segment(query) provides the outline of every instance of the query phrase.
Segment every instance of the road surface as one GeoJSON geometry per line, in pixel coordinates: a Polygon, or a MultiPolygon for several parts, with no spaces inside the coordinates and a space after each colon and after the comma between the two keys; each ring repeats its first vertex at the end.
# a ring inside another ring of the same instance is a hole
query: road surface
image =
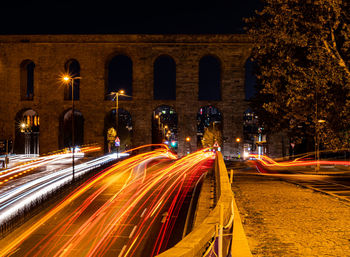
{"type": "Polygon", "coordinates": [[[163,149],[159,149],[154,151],[131,157],[110,167],[101,172],[81,186],[65,199],[48,211],[29,221],[17,230],[0,241],[1,248],[0,256],[126,256],[153,256],[165,250],[177,225],[177,218],[183,215],[182,207],[185,200],[192,191],[194,186],[201,175],[212,167],[214,155],[210,152],[199,151],[178,160],[169,152],[163,149]]]}

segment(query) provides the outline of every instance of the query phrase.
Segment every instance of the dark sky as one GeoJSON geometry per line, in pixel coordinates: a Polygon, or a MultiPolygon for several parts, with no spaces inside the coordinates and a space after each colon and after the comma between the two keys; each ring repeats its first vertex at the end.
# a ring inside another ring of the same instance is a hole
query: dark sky
{"type": "MultiPolygon", "coordinates": [[[[53,0],[39,1],[28,0],[20,4],[16,2],[11,6],[2,6],[0,18],[0,34],[110,34],[180,34],[221,34],[244,33],[242,18],[254,15],[254,11],[261,8],[260,0],[231,0],[225,1],[215,0],[198,2],[189,0],[185,1],[173,1],[165,0],[160,3],[145,0],[140,3],[131,0],[117,1],[96,0],[92,2],[87,0],[83,1],[64,0],[58,1],[53,0]]],[[[254,80],[250,82],[248,77],[247,82],[247,97],[252,96],[254,80]]]]}
{"type": "Polygon", "coordinates": [[[199,3],[191,1],[184,2],[164,0],[162,4],[145,1],[138,3],[134,1],[116,1],[94,0],[93,4],[86,1],[28,1],[24,4],[19,4],[15,6],[6,6],[1,8],[0,22],[1,28],[0,34],[46,34],[87,33],[150,33],[154,34],[173,33],[203,34],[228,33],[243,33],[243,25],[242,18],[251,16],[257,8],[261,6],[259,0],[221,1],[210,1],[210,3],[199,3]]]}

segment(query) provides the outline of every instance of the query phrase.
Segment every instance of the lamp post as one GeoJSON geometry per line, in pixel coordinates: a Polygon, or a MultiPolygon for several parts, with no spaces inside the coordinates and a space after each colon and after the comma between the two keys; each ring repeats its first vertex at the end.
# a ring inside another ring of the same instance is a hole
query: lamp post
{"type": "Polygon", "coordinates": [[[157,113],[157,115],[155,115],[155,119],[157,119],[158,125],[158,131],[160,128],[160,117],[157,113]]]}
{"type": "Polygon", "coordinates": [[[319,164],[320,158],[320,153],[319,148],[320,143],[319,128],[319,124],[322,123],[326,122],[326,120],[318,118],[318,85],[316,85],[315,98],[316,98],[315,101],[315,157],[316,163],[315,168],[315,172],[318,173],[320,169],[320,162],[319,164]]]}
{"type": "MultiPolygon", "coordinates": [[[[119,99],[119,95],[128,97],[132,97],[127,95],[126,95],[124,90],[120,90],[117,92],[112,92],[109,94],[114,95],[116,103],[115,107],[116,111],[116,139],[118,136],[118,119],[119,121],[118,114],[118,109],[119,99]]],[[[117,149],[117,157],[118,159],[119,150],[118,146],[117,149]]]]}
{"type": "Polygon", "coordinates": [[[191,142],[190,144],[191,139],[188,135],[185,139],[187,145],[186,146],[187,154],[190,154],[191,152],[191,142]]]}
{"type": "Polygon", "coordinates": [[[166,138],[166,134],[168,129],[168,125],[164,125],[163,131],[163,135],[164,141],[166,138]]]}
{"type": "Polygon", "coordinates": [[[320,145],[319,147],[320,143],[319,128],[319,123],[323,123],[326,122],[325,120],[321,119],[317,119],[317,122],[316,127],[317,125],[316,132],[316,143],[315,141],[316,147],[316,160],[315,171],[316,173],[319,172],[320,168],[320,145]]]}
{"type": "Polygon", "coordinates": [[[158,126],[157,137],[158,138],[162,141],[162,132],[160,126],[160,114],[157,114],[153,117],[156,119],[157,119],[158,126]]]}
{"type": "Polygon", "coordinates": [[[72,77],[68,75],[64,75],[62,79],[68,86],[70,81],[71,83],[71,92],[72,110],[72,170],[73,182],[75,179],[75,174],[74,161],[75,143],[75,138],[74,116],[74,111],[75,113],[74,106],[74,80],[79,79],[81,79],[81,77],[72,77]]]}

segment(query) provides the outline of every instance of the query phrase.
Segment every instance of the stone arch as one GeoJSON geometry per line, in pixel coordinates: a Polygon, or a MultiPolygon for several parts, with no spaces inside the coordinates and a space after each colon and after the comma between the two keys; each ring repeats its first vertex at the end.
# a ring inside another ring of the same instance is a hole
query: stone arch
{"type": "Polygon", "coordinates": [[[15,121],[15,132],[14,147],[13,151],[18,154],[37,155],[39,154],[39,146],[40,124],[40,119],[38,113],[32,109],[28,108],[20,111],[16,114],[15,121]]]}
{"type": "MultiPolygon", "coordinates": [[[[70,147],[74,146],[73,145],[72,130],[73,132],[72,125],[72,109],[70,108],[62,113],[60,116],[59,121],[59,147],[60,149],[70,147]]],[[[84,117],[82,113],[78,110],[74,109],[74,144],[75,146],[79,146],[84,144],[84,117]]]]}
{"type": "Polygon", "coordinates": [[[153,80],[154,84],[153,91],[154,100],[176,100],[176,64],[174,60],[171,56],[167,55],[160,55],[154,62],[153,68],[154,73],[153,80]]]}
{"type": "MultiPolygon", "coordinates": [[[[80,77],[80,66],[79,62],[75,59],[70,59],[65,63],[64,67],[66,75],[67,74],[71,77],[80,77]]],[[[80,98],[80,79],[75,79],[74,82],[74,88],[73,86],[74,93],[73,91],[74,96],[74,100],[79,100],[80,98]]],[[[64,100],[72,100],[72,86],[70,82],[69,84],[65,86],[64,93],[64,100]]]]}
{"type": "Polygon", "coordinates": [[[178,148],[178,116],[174,108],[170,106],[166,105],[161,105],[154,109],[152,113],[152,143],[155,144],[166,143],[171,148],[176,152],[178,148]]]}
{"type": "Polygon", "coordinates": [[[198,81],[198,100],[221,101],[221,75],[222,73],[221,62],[219,58],[215,56],[211,55],[205,55],[199,60],[198,81]]]}
{"type": "MultiPolygon", "coordinates": [[[[133,63],[130,57],[126,55],[122,54],[117,54],[119,55],[115,55],[107,61],[106,68],[106,76],[105,99],[107,100],[111,100],[114,98],[109,94],[112,92],[117,92],[120,90],[124,90],[126,95],[132,96],[133,72],[133,63]]],[[[120,100],[132,100],[132,97],[122,97],[121,95],[120,100]]]]}
{"type": "Polygon", "coordinates": [[[245,70],[245,98],[246,100],[250,100],[254,95],[256,90],[257,79],[254,70],[255,72],[255,64],[251,57],[249,57],[246,61],[244,66],[245,70]]]}
{"type": "Polygon", "coordinates": [[[118,122],[116,119],[116,113],[115,109],[109,111],[106,115],[104,121],[104,132],[105,152],[110,152],[118,150],[120,152],[127,150],[132,148],[133,144],[133,134],[132,117],[130,113],[126,110],[122,108],[118,108],[118,122]],[[120,146],[117,148],[114,142],[117,136],[120,141],[120,146]],[[117,121],[118,123],[117,130],[115,130],[117,121]]]}
{"type": "MultiPolygon", "coordinates": [[[[197,113],[197,148],[203,148],[205,145],[202,144],[202,140],[205,135],[207,128],[211,131],[215,130],[219,132],[214,137],[218,142],[221,148],[222,147],[223,138],[222,140],[223,131],[223,117],[222,112],[216,107],[211,105],[207,105],[200,108],[197,113]],[[220,138],[215,138],[219,135],[218,134],[221,134],[220,138]]],[[[213,145],[215,143],[210,141],[209,145],[213,145]]]]}
{"type": "Polygon", "coordinates": [[[21,62],[20,67],[20,88],[21,100],[33,100],[34,98],[34,77],[35,63],[31,60],[28,59],[21,62]]]}

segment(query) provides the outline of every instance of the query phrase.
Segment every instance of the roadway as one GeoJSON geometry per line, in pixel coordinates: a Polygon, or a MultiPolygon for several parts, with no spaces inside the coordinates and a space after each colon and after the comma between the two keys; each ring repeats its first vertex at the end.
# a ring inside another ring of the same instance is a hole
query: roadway
{"type": "Polygon", "coordinates": [[[174,235],[179,241],[179,224],[184,224],[183,219],[186,215],[186,210],[194,187],[200,176],[212,167],[214,155],[210,152],[200,151],[177,160],[171,153],[163,149],[159,149],[126,159],[102,171],[82,185],[59,203],[48,210],[35,217],[0,241],[1,248],[0,256],[144,256],[153,256],[161,252],[174,243],[174,235]]]}

